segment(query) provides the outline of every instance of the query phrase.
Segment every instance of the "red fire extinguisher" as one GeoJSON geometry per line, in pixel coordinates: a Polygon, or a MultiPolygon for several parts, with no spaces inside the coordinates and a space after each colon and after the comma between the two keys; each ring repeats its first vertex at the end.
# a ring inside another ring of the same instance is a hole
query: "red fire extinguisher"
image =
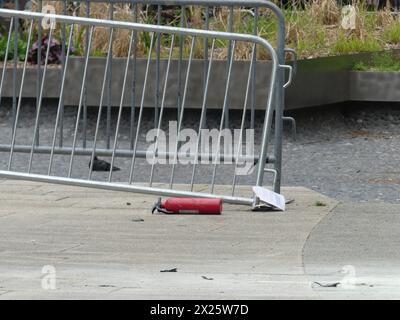
{"type": "Polygon", "coordinates": [[[160,198],[153,208],[152,213],[156,211],[167,214],[202,214],[217,215],[221,214],[222,210],[222,199],[206,198],[170,198],[163,201],[162,202],[160,198]]]}

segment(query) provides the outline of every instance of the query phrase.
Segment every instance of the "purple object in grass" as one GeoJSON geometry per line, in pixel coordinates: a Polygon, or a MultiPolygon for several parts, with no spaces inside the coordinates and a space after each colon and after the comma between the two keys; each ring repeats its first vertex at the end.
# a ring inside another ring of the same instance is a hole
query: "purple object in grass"
{"type": "MultiPolygon", "coordinates": [[[[58,40],[52,38],[50,42],[50,49],[49,53],[48,64],[60,64],[62,56],[62,46],[58,40]]],[[[38,62],[39,41],[38,40],[33,43],[32,47],[29,52],[28,61],[33,64],[37,64],[38,62]]],[[[45,62],[48,43],[49,41],[48,36],[43,36],[41,43],[41,56],[40,63],[43,65],[45,62]]],[[[71,49],[72,53],[75,50],[71,49]]]]}

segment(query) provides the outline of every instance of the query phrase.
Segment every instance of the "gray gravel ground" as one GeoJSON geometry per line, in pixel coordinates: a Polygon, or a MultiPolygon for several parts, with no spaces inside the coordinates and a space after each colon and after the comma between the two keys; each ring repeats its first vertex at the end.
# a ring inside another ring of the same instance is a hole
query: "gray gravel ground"
{"type": "Polygon", "coordinates": [[[396,203],[400,202],[400,104],[364,103],[349,103],[333,106],[328,106],[296,112],[292,114],[297,120],[298,128],[298,141],[286,139],[284,150],[284,183],[290,185],[301,185],[342,200],[355,201],[380,201],[396,203]]]}
{"type": "MultiPolygon", "coordinates": [[[[364,103],[351,103],[326,106],[289,112],[286,114],[296,117],[298,132],[296,142],[292,137],[289,124],[285,130],[283,176],[283,185],[305,186],[337,199],[349,201],[382,201],[396,203],[400,202],[399,186],[400,180],[399,162],[400,158],[400,104],[364,103]]],[[[34,103],[24,101],[17,132],[17,144],[31,144],[35,114],[34,103]]],[[[55,103],[48,102],[44,107],[41,114],[40,131],[41,144],[51,144],[56,112],[55,103]]],[[[8,101],[0,109],[0,144],[9,143],[11,138],[10,124],[12,112],[8,101]]],[[[64,120],[65,136],[64,145],[70,146],[73,138],[76,108],[66,107],[64,120]]],[[[119,143],[120,148],[129,146],[129,123],[130,113],[125,111],[121,125],[119,143]]],[[[123,169],[113,175],[113,181],[127,181],[131,159],[117,158],[115,164],[123,169]]],[[[148,182],[151,167],[143,160],[138,160],[134,174],[135,181],[148,182]]],[[[76,157],[73,168],[73,177],[87,177],[89,157],[76,157]]],[[[149,147],[145,140],[145,132],[155,126],[152,112],[145,112],[139,145],[141,149],[149,147]]],[[[70,157],[55,155],[52,175],[66,175],[70,157]]],[[[232,181],[232,166],[220,165],[218,170],[216,183],[229,185],[232,181]]],[[[46,173],[49,162],[49,155],[35,155],[32,173],[46,173]]],[[[197,183],[210,183],[212,174],[212,165],[200,165],[196,172],[197,183]]],[[[158,165],[155,172],[155,182],[169,182],[171,166],[158,165]]],[[[16,153],[13,159],[13,170],[26,171],[29,155],[16,153]]],[[[185,113],[184,128],[198,127],[199,110],[191,110],[185,113]]],[[[176,182],[190,182],[191,167],[178,165],[176,169],[176,182]]],[[[89,108],[87,136],[93,140],[97,111],[89,108]]],[[[259,149],[263,113],[256,113],[256,149],[259,149]]],[[[219,113],[214,111],[208,114],[208,128],[219,128],[219,113]]],[[[105,114],[101,126],[98,148],[106,147],[105,114]]],[[[240,127],[241,113],[231,112],[231,127],[240,127]]],[[[238,178],[238,184],[254,184],[254,175],[238,178]]],[[[0,169],[5,169],[8,162],[8,153],[0,153],[0,169]]],[[[176,120],[176,113],[171,110],[165,113],[165,120],[176,120]]],[[[95,173],[93,178],[97,180],[107,180],[107,173],[95,173]]],[[[116,107],[113,111],[112,125],[114,130],[118,111],[116,107]]],[[[80,137],[78,146],[82,146],[80,137]]]]}

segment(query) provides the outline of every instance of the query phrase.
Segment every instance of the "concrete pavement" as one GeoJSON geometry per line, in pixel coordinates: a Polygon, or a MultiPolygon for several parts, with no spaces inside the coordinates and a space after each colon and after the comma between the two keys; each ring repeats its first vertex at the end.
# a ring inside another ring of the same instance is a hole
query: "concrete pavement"
{"type": "MultiPolygon", "coordinates": [[[[396,277],[396,265],[399,255],[393,242],[400,219],[396,214],[400,206],[346,205],[304,188],[284,188],[286,198],[294,198],[295,202],[289,205],[286,212],[252,212],[246,207],[225,205],[222,216],[151,215],[150,209],[157,198],[151,196],[51,185],[20,181],[1,180],[0,188],[0,299],[97,299],[242,299],[311,298],[370,297],[379,298],[385,295],[394,298],[400,298],[400,291],[391,277],[396,277]],[[339,272],[346,265],[352,265],[357,271],[365,266],[373,271],[376,266],[364,262],[372,262],[374,258],[381,262],[381,276],[361,285],[343,281],[347,277],[339,272]],[[338,279],[344,283],[334,288],[323,288],[312,284],[316,281],[327,284],[338,279]],[[369,251],[368,245],[360,251],[360,245],[370,240],[373,248],[377,239],[382,239],[376,251],[369,251]],[[385,270],[391,270],[390,283],[384,280],[385,270]],[[341,250],[347,238],[348,249],[341,250]],[[348,224],[359,232],[347,230],[348,224]],[[176,272],[160,272],[177,268],[176,272]]],[[[243,195],[250,193],[251,187],[240,186],[238,191],[243,195]]]]}

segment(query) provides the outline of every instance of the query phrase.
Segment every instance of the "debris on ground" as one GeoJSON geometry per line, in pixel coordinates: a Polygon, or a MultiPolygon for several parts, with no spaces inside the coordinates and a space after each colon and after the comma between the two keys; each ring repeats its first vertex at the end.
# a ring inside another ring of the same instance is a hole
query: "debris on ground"
{"type": "Polygon", "coordinates": [[[313,282],[312,287],[314,287],[314,285],[318,285],[318,286],[327,288],[338,287],[340,284],[340,282],[328,283],[324,284],[319,282],[313,282]]]}
{"type": "Polygon", "coordinates": [[[106,288],[113,288],[117,286],[112,285],[99,285],[99,287],[106,288]]]}
{"type": "Polygon", "coordinates": [[[160,270],[160,272],[177,272],[177,268],[173,268],[173,269],[160,270]]]}
{"type": "MultiPolygon", "coordinates": [[[[93,162],[92,171],[110,171],[111,167],[111,164],[105,161],[100,159],[96,156],[95,155],[93,162]]],[[[121,169],[117,167],[113,166],[112,171],[120,171],[121,169]]],[[[91,161],[89,161],[89,170],[91,167],[91,161]]]]}

